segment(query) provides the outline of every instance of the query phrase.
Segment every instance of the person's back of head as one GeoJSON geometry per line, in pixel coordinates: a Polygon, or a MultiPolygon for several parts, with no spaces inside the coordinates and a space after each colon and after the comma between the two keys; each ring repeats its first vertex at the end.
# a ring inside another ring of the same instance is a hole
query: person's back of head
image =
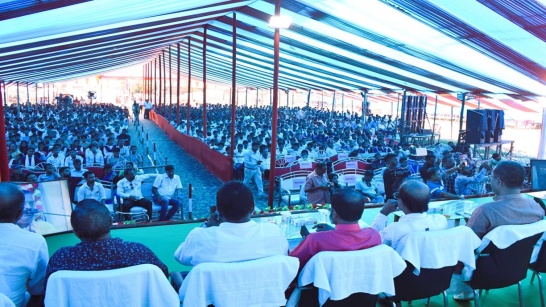
{"type": "Polygon", "coordinates": [[[430,191],[427,185],[422,182],[418,180],[408,180],[401,185],[399,189],[398,198],[402,203],[405,208],[404,212],[405,214],[412,213],[422,213],[428,211],[428,205],[430,198],[430,191]]]}
{"type": "Polygon", "coordinates": [[[3,182],[5,183],[0,183],[0,223],[15,223],[21,216],[23,210],[25,198],[23,193],[17,185],[11,183],[7,183],[3,182]]]}
{"type": "Polygon", "coordinates": [[[363,213],[365,200],[363,196],[359,193],[353,190],[342,190],[332,195],[331,199],[332,217],[334,223],[338,224],[357,223],[361,217],[363,213]]]}
{"type": "Polygon", "coordinates": [[[73,230],[77,237],[84,241],[96,241],[103,238],[109,234],[112,222],[110,213],[106,206],[93,199],[85,199],[77,204],[71,215],[71,223],[73,230]]]}
{"type": "Polygon", "coordinates": [[[249,187],[241,182],[236,181],[232,181],[223,185],[218,191],[216,197],[218,210],[224,221],[228,222],[237,223],[245,222],[249,221],[251,215],[254,210],[254,202],[253,195],[249,187]]]}
{"type": "Polygon", "coordinates": [[[525,171],[524,167],[520,164],[514,161],[504,160],[500,161],[493,170],[493,177],[499,178],[503,183],[506,188],[513,189],[520,189],[524,181],[525,177],[525,171]]]}

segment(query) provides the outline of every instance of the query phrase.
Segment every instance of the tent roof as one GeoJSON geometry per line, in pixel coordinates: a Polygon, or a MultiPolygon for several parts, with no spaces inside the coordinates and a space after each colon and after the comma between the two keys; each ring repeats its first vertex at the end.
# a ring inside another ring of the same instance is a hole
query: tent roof
{"type": "MultiPolygon", "coordinates": [[[[279,87],[285,89],[299,89],[355,91],[375,89],[395,93],[404,89],[433,95],[468,91],[489,98],[536,102],[536,97],[546,95],[546,0],[460,0],[456,1],[434,0],[283,0],[281,14],[292,17],[291,28],[281,30],[279,87]]],[[[0,0],[0,79],[9,84],[16,81],[48,83],[94,75],[124,67],[152,63],[163,53],[176,69],[176,44],[181,43],[181,71],[186,73],[188,60],[187,51],[191,47],[192,74],[199,78],[202,72],[203,27],[207,24],[207,78],[214,82],[231,83],[231,25],[235,11],[237,22],[237,85],[270,89],[272,85],[273,47],[273,29],[269,28],[268,21],[274,10],[274,1],[164,0],[160,1],[132,0],[63,1],[59,0],[0,0]]]]}

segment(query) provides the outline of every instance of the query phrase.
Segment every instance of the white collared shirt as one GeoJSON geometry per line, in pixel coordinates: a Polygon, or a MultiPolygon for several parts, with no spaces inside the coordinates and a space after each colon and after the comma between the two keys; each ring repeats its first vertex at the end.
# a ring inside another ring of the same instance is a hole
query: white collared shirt
{"type": "Polygon", "coordinates": [[[419,231],[427,231],[442,230],[447,228],[447,220],[443,215],[437,214],[429,214],[425,213],[411,213],[401,217],[398,222],[395,222],[387,226],[388,221],[388,217],[380,213],[375,218],[371,226],[373,228],[379,231],[382,238],[382,242],[396,250],[397,244],[403,237],[409,233],[419,231]]]}
{"type": "Polygon", "coordinates": [[[155,178],[153,186],[157,188],[160,195],[170,198],[172,197],[177,189],[182,189],[181,181],[179,176],[175,174],[172,179],[166,174],[161,174],[155,178]]]}
{"type": "Polygon", "coordinates": [[[81,201],[85,199],[94,199],[100,202],[104,199],[106,199],[106,195],[105,190],[102,184],[98,182],[95,182],[92,190],[88,185],[86,181],[79,189],[78,192],[76,200],[81,201]]]}
{"type": "Polygon", "coordinates": [[[287,255],[288,247],[288,243],[283,232],[276,225],[269,223],[257,223],[253,221],[242,223],[233,223],[225,222],[217,226],[205,228],[195,228],[188,235],[183,243],[179,246],[174,255],[175,259],[184,265],[195,265],[206,262],[222,262],[222,263],[257,259],[275,255],[287,255]]]}
{"type": "Polygon", "coordinates": [[[41,235],[20,229],[17,225],[10,223],[0,223],[0,236],[3,238],[0,241],[0,273],[0,293],[4,294],[14,302],[15,306],[22,306],[25,298],[25,292],[27,291],[32,295],[44,294],[45,284],[45,277],[47,265],[49,257],[47,244],[45,240],[41,235]]]}

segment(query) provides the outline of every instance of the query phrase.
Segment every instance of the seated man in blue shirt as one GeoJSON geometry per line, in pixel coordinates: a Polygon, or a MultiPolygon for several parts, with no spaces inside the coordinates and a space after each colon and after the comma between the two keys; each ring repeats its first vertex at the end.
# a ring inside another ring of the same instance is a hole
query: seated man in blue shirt
{"type": "Polygon", "coordinates": [[[440,170],[436,167],[431,167],[426,171],[429,178],[426,183],[430,190],[431,200],[444,198],[451,199],[461,199],[464,197],[447,192],[442,182],[440,170]]]}

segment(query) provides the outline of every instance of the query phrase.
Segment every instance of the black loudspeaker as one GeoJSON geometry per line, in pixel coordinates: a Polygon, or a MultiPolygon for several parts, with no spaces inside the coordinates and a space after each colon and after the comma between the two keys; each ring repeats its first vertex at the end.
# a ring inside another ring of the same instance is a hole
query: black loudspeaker
{"type": "Polygon", "coordinates": [[[489,130],[488,127],[488,117],[487,110],[482,109],[476,110],[467,109],[466,126],[466,130],[469,131],[482,131],[489,130]]]}
{"type": "Polygon", "coordinates": [[[485,143],[485,131],[471,130],[467,130],[466,133],[466,143],[471,144],[481,144],[485,143]]]}
{"type": "Polygon", "coordinates": [[[493,141],[496,142],[501,142],[502,140],[502,130],[494,130],[494,137],[493,141]]]}
{"type": "Polygon", "coordinates": [[[496,130],[500,130],[505,129],[504,115],[504,111],[502,110],[496,110],[496,125],[494,129],[496,130]]]}

